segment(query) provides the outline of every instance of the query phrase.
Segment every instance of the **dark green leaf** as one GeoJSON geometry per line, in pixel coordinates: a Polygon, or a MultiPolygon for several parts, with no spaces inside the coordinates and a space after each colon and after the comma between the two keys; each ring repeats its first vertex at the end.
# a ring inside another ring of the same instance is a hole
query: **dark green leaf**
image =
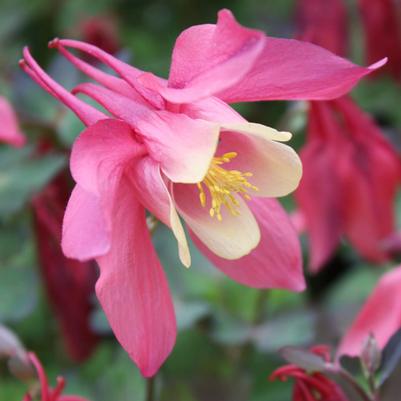
{"type": "Polygon", "coordinates": [[[285,347],[280,350],[280,354],[286,361],[290,363],[298,366],[304,369],[309,372],[318,372],[326,370],[327,364],[323,358],[317,355],[310,351],[294,347],[285,347]]]}
{"type": "Polygon", "coordinates": [[[390,376],[397,366],[401,358],[401,328],[392,336],[386,345],[383,350],[382,357],[382,361],[381,365],[379,369],[380,377],[380,385],[382,385],[390,376]]]}
{"type": "Polygon", "coordinates": [[[29,150],[26,149],[18,150],[7,148],[2,148],[0,152],[0,215],[7,215],[15,212],[24,206],[31,196],[40,191],[65,165],[65,157],[60,155],[52,154],[40,157],[33,158],[28,156],[29,150]]]}
{"type": "Polygon", "coordinates": [[[312,341],[314,334],[313,329],[315,322],[315,316],[310,311],[304,310],[299,310],[289,313],[281,313],[279,317],[267,320],[267,322],[257,326],[253,329],[252,340],[259,351],[267,352],[268,351],[273,352],[287,344],[291,344],[294,346],[304,346],[312,341]]]}
{"type": "Polygon", "coordinates": [[[91,328],[97,333],[101,335],[107,335],[112,333],[112,332],[111,328],[103,311],[100,305],[100,304],[97,303],[96,308],[92,313],[90,321],[91,328]]]}
{"type": "Polygon", "coordinates": [[[252,329],[249,323],[242,321],[238,319],[233,316],[223,312],[218,312],[220,313],[215,313],[214,320],[215,318],[214,327],[212,333],[212,337],[217,341],[225,345],[242,345],[247,343],[250,341],[252,333],[252,329]]]}
{"type": "Polygon", "coordinates": [[[351,373],[355,376],[360,375],[362,375],[360,359],[359,357],[351,357],[346,355],[342,355],[340,358],[340,365],[346,370],[351,373]]]}
{"type": "MultiPolygon", "coordinates": [[[[36,274],[34,267],[34,251],[31,243],[21,243],[21,238],[19,238],[19,251],[11,256],[4,258],[0,253],[0,321],[7,322],[17,322],[26,317],[31,313],[37,304],[38,298],[38,284],[36,274]]],[[[18,234],[17,232],[13,239],[17,239],[18,234]]]]}
{"type": "Polygon", "coordinates": [[[179,331],[189,329],[201,319],[205,317],[210,312],[210,307],[207,303],[198,301],[187,302],[176,300],[175,299],[174,304],[177,321],[177,327],[179,331]]]}

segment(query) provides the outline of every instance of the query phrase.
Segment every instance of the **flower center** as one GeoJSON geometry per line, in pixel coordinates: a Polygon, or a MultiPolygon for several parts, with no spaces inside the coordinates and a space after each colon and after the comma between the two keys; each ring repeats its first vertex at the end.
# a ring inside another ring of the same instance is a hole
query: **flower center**
{"type": "Polygon", "coordinates": [[[232,215],[237,216],[240,214],[239,208],[240,204],[233,194],[238,194],[246,200],[250,200],[251,198],[247,190],[251,189],[258,192],[257,187],[248,182],[248,178],[252,177],[253,173],[247,172],[243,173],[237,170],[227,170],[221,166],[226,163],[228,163],[237,156],[237,152],[230,152],[218,157],[214,157],[211,162],[208,172],[202,182],[197,183],[199,191],[199,196],[202,207],[206,207],[206,195],[204,185],[209,192],[211,199],[211,206],[209,213],[211,217],[216,216],[219,221],[222,221],[221,208],[224,205],[232,215]]]}

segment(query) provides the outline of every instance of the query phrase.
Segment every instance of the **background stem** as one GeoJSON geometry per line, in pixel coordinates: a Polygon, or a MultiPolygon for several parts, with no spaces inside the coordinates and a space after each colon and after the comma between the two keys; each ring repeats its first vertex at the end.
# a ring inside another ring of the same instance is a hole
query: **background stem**
{"type": "Polygon", "coordinates": [[[365,392],[365,391],[355,379],[346,371],[342,369],[338,372],[341,376],[342,376],[344,380],[348,382],[354,389],[361,398],[364,401],[377,401],[365,392]]]}
{"type": "Polygon", "coordinates": [[[155,401],[155,376],[151,377],[152,378],[147,379],[146,388],[146,396],[145,400],[148,401],[155,401]]]}

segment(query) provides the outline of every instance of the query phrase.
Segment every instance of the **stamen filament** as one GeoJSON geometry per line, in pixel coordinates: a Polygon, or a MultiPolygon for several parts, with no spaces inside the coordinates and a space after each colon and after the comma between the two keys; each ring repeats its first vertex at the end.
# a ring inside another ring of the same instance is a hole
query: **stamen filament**
{"type": "Polygon", "coordinates": [[[213,219],[214,215],[220,221],[222,221],[221,207],[225,206],[232,215],[237,216],[240,214],[240,203],[234,194],[239,194],[244,200],[250,200],[251,197],[247,190],[259,191],[257,187],[248,182],[248,178],[254,175],[250,172],[243,173],[238,170],[225,170],[221,165],[228,163],[237,156],[237,152],[228,152],[221,156],[217,156],[213,158],[208,171],[203,181],[198,183],[199,195],[200,202],[202,207],[206,207],[207,198],[204,186],[207,188],[211,198],[211,206],[208,212],[213,219]]]}

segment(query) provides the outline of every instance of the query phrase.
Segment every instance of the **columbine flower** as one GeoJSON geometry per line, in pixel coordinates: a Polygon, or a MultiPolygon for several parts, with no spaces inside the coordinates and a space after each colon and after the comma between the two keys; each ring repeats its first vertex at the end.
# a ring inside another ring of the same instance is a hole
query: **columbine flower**
{"type": "Polygon", "coordinates": [[[328,260],[338,246],[341,236],[345,235],[362,256],[369,260],[376,262],[384,261],[388,255],[383,251],[382,241],[394,231],[394,204],[396,192],[401,179],[399,158],[390,144],[370,117],[361,110],[348,98],[344,97],[330,102],[314,102],[310,104],[308,137],[306,146],[300,151],[304,167],[304,176],[296,194],[299,207],[305,218],[305,226],[310,238],[311,250],[311,270],[316,271],[328,260]]]}
{"type": "Polygon", "coordinates": [[[296,15],[297,23],[302,39],[323,47],[337,54],[342,56],[346,54],[348,34],[347,14],[345,5],[343,0],[296,0],[297,8],[296,15]]]}
{"type": "MultiPolygon", "coordinates": [[[[323,401],[348,401],[348,400],[339,386],[322,373],[319,372],[311,373],[302,368],[292,364],[289,364],[277,369],[270,377],[270,380],[277,380],[286,381],[290,378],[294,378],[295,382],[293,390],[293,401],[312,401],[316,400],[323,401]]],[[[327,346],[315,346],[310,351],[323,358],[328,362],[330,361],[330,352],[327,346]]]]}
{"type": "MultiPolygon", "coordinates": [[[[296,193],[296,198],[301,214],[304,227],[308,233],[310,242],[310,267],[312,271],[317,271],[329,260],[339,243],[342,235],[346,236],[363,257],[374,262],[380,262],[386,259],[382,241],[394,231],[394,203],[396,191],[401,179],[399,158],[374,121],[365,113],[348,97],[343,97],[334,101],[310,103],[309,120],[307,142],[300,154],[304,169],[303,179],[296,193]]],[[[299,22],[303,37],[340,54],[344,54],[346,41],[344,34],[347,20],[343,0],[331,0],[325,3],[314,0],[299,0],[299,22]],[[330,16],[325,24],[318,25],[322,14],[330,16]]]]}
{"type": "Polygon", "coordinates": [[[401,6],[398,1],[390,0],[358,0],[359,9],[361,14],[365,40],[365,49],[367,60],[373,60],[383,55],[388,56],[389,61],[384,70],[391,73],[396,79],[401,80],[401,25],[399,16],[401,12],[401,6]]]}
{"type": "Polygon", "coordinates": [[[396,333],[401,327],[401,299],[400,295],[401,287],[401,267],[398,267],[387,273],[381,278],[361,309],[343,338],[338,349],[337,356],[341,355],[360,356],[363,348],[368,338],[372,335],[376,341],[379,348],[383,349],[392,335],[396,333]]]}
{"type": "Polygon", "coordinates": [[[11,105],[5,98],[0,96],[0,142],[4,142],[16,147],[20,147],[24,145],[26,140],[24,135],[20,131],[16,115],[11,105]]]}
{"type": "Polygon", "coordinates": [[[63,217],[70,191],[66,175],[62,173],[37,194],[32,201],[34,228],[38,250],[38,256],[44,284],[52,308],[60,325],[62,334],[70,357],[78,361],[84,360],[92,353],[97,342],[97,337],[91,329],[89,320],[93,307],[94,286],[96,278],[93,262],[82,262],[64,257],[60,247],[63,217]]]}
{"type": "MultiPolygon", "coordinates": [[[[78,396],[72,395],[62,395],[65,386],[65,382],[64,378],[60,377],[57,378],[57,386],[53,389],[49,386],[47,377],[45,372],[37,356],[33,353],[28,353],[28,358],[35,368],[37,372],[40,383],[40,396],[41,401],[88,401],[88,400],[78,396]]],[[[32,401],[32,395],[29,393],[25,395],[22,401],[32,401]]]]}
{"type": "Polygon", "coordinates": [[[121,48],[118,32],[118,27],[116,21],[109,16],[96,16],[84,18],[77,28],[81,35],[83,40],[100,48],[109,53],[114,54],[121,48]]]}
{"type": "Polygon", "coordinates": [[[222,10],[216,25],[210,24],[190,27],[177,38],[168,81],[130,66],[91,45],[71,40],[56,40],[50,43],[77,67],[100,84],[86,83],[75,88],[74,93],[84,93],[99,103],[115,117],[110,118],[63,89],[43,72],[26,48],[21,66],[46,90],[73,110],[88,127],[75,142],[71,157],[71,172],[77,184],[71,196],[65,215],[62,246],[66,256],[84,260],[96,257],[102,273],[97,284],[97,294],[117,338],[146,376],[153,375],[169,353],[175,341],[176,330],[174,313],[165,276],[152,246],[145,219],[145,208],[172,229],[178,243],[180,259],[184,265],[190,266],[190,255],[181,219],[185,222],[193,239],[201,250],[218,268],[238,282],[254,287],[277,287],[299,290],[304,288],[299,245],[295,232],[284,211],[273,197],[284,196],[295,189],[301,176],[301,164],[294,151],[281,142],[290,140],[290,134],[246,121],[226,104],[241,101],[308,98],[323,99],[336,97],[346,92],[363,76],[380,66],[382,62],[368,68],[359,67],[311,44],[267,37],[261,32],[241,27],[228,10],[222,10]],[[67,47],[78,49],[100,60],[117,73],[118,77],[104,73],[71,54],[67,47]]]}

